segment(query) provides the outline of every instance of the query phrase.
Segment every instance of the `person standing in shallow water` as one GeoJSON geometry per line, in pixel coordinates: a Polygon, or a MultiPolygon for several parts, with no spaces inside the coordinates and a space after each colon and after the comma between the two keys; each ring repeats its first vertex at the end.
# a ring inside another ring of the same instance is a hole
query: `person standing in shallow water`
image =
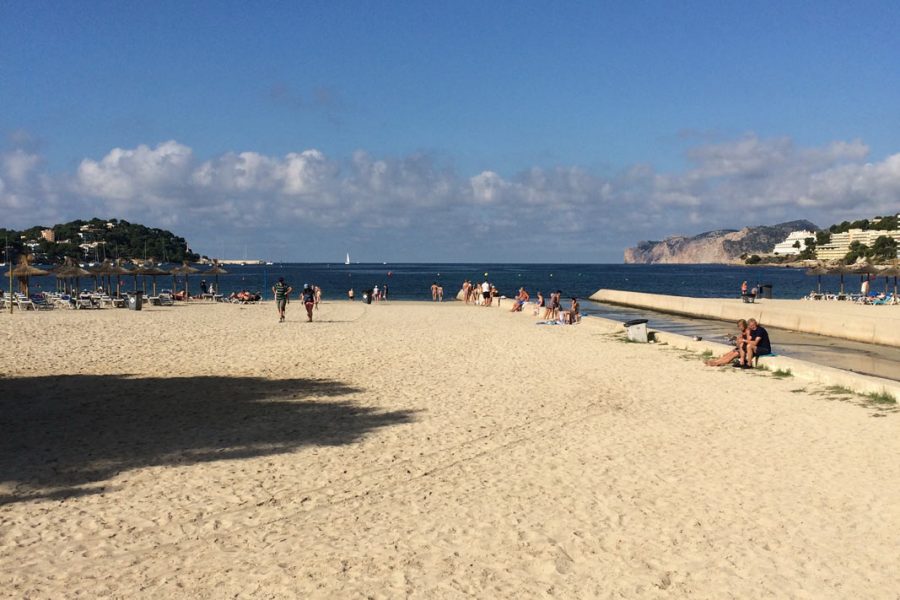
{"type": "Polygon", "coordinates": [[[285,312],[287,300],[292,290],[290,286],[286,284],[283,277],[280,277],[276,283],[272,288],[274,294],[279,317],[279,322],[285,322],[285,312]]]}

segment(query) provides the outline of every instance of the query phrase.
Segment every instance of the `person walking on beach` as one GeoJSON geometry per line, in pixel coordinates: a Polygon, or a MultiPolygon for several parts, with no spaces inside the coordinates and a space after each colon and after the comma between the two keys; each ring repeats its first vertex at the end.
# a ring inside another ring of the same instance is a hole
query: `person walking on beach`
{"type": "Polygon", "coordinates": [[[304,284],[304,287],[301,293],[301,297],[307,312],[308,322],[312,322],[313,318],[313,310],[315,305],[316,293],[314,288],[308,284],[304,284]]]}
{"type": "Polygon", "coordinates": [[[350,302],[354,301],[355,293],[352,287],[348,292],[348,297],[350,302]]]}
{"type": "Polygon", "coordinates": [[[285,322],[285,312],[287,300],[292,290],[290,286],[286,284],[283,277],[280,277],[276,283],[272,288],[274,295],[279,316],[279,322],[285,322]]]}

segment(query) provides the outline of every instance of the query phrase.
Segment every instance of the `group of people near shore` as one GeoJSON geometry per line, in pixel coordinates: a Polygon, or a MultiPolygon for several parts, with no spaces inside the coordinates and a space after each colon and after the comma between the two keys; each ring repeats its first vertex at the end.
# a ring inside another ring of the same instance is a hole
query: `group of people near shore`
{"type": "MultiPolygon", "coordinates": [[[[368,304],[388,299],[388,286],[384,284],[380,287],[377,285],[369,289],[363,290],[362,301],[368,304]]],[[[347,293],[348,301],[355,301],[356,293],[354,289],[350,288],[347,293]]]]}
{"type": "MultiPolygon", "coordinates": [[[[581,320],[580,305],[576,297],[571,297],[571,302],[568,310],[562,310],[561,306],[562,290],[552,291],[547,298],[539,290],[534,301],[524,287],[520,287],[513,301],[510,312],[526,312],[526,308],[530,306],[532,315],[540,317],[545,322],[551,323],[574,324],[581,320]]],[[[480,306],[492,306],[496,300],[499,307],[500,297],[496,287],[486,280],[480,283],[474,283],[466,279],[462,286],[461,294],[465,303],[480,306]]]]}
{"type": "Polygon", "coordinates": [[[462,285],[462,293],[465,304],[471,304],[479,306],[492,306],[495,298],[500,297],[497,288],[486,280],[480,283],[475,283],[469,280],[465,280],[462,285]]]}
{"type": "Polygon", "coordinates": [[[765,328],[760,325],[756,319],[752,318],[748,320],[741,319],[737,321],[738,334],[733,337],[735,348],[715,359],[710,359],[705,363],[709,366],[725,366],[731,364],[742,369],[753,368],[753,359],[772,353],[770,338],[765,328]]]}
{"type": "MultiPolygon", "coordinates": [[[[320,287],[315,285],[311,285],[307,283],[303,287],[299,294],[299,298],[303,302],[307,314],[308,322],[312,322],[313,318],[313,309],[317,310],[322,297],[322,291],[320,287]]],[[[275,300],[276,308],[279,315],[279,322],[284,322],[285,318],[286,306],[294,289],[286,283],[283,277],[279,277],[278,281],[272,288],[275,300]]]]}

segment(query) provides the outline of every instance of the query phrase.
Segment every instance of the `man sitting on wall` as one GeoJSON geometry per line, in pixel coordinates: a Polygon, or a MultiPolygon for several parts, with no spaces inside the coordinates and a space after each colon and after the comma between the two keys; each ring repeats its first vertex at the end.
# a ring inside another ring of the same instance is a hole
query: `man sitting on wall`
{"type": "Polygon", "coordinates": [[[754,357],[764,356],[771,353],[771,345],[769,336],[765,328],[759,325],[756,319],[752,318],[748,320],[749,340],[746,344],[740,360],[741,368],[752,368],[754,357]]]}

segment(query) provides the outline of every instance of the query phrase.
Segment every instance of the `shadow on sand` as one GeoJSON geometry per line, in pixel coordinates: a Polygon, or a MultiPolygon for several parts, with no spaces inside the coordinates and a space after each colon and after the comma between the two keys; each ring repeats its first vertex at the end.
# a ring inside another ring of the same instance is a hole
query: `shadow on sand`
{"type": "Polygon", "coordinates": [[[329,446],[350,444],[375,429],[413,421],[412,411],[383,412],[356,404],[348,397],[365,391],[335,381],[298,379],[281,380],[247,377],[131,378],[127,375],[96,376],[63,375],[0,379],[0,486],[0,504],[41,498],[61,499],[101,492],[103,487],[94,485],[127,470],[156,465],[182,465],[208,461],[241,459],[283,453],[311,445],[329,446]]]}

